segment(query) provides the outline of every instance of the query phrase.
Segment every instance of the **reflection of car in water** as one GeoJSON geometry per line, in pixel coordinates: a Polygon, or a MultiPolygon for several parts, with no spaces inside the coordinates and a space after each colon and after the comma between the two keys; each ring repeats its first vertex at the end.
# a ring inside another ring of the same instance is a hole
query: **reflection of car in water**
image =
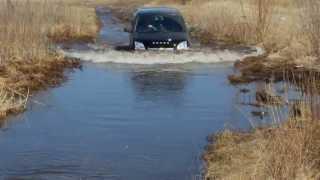
{"type": "Polygon", "coordinates": [[[178,50],[185,50],[189,48],[190,44],[187,29],[183,18],[181,14],[178,10],[172,8],[159,7],[155,8],[141,8],[136,11],[132,20],[130,29],[129,27],[124,30],[130,33],[130,49],[135,50],[162,49],[166,49],[168,48],[178,50]]]}
{"type": "Polygon", "coordinates": [[[162,101],[179,102],[187,84],[187,80],[188,76],[185,72],[174,71],[150,70],[146,70],[138,72],[133,72],[132,74],[131,81],[136,94],[141,98],[153,101],[161,100],[162,101]]]}

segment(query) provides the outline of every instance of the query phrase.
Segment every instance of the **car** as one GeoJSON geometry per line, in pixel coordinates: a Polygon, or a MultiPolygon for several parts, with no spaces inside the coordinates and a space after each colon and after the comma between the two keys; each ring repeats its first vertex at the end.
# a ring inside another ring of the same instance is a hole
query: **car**
{"type": "Polygon", "coordinates": [[[141,50],[162,49],[185,50],[189,49],[190,45],[189,37],[187,28],[183,17],[180,12],[176,9],[167,7],[149,7],[145,8],[141,8],[137,9],[133,16],[130,27],[125,29],[126,32],[130,33],[130,43],[129,48],[133,50],[141,50]]]}

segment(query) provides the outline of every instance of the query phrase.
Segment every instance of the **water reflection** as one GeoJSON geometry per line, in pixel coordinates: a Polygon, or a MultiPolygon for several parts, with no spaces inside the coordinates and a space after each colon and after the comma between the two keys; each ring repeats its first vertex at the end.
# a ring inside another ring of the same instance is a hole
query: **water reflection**
{"type": "Polygon", "coordinates": [[[147,101],[167,101],[174,102],[180,104],[183,98],[182,98],[186,87],[189,80],[187,72],[183,71],[176,70],[172,71],[166,70],[144,70],[142,71],[138,71],[132,72],[131,77],[131,81],[134,92],[138,98],[142,98],[147,101]]]}
{"type": "Polygon", "coordinates": [[[6,129],[6,123],[7,125],[6,120],[0,120],[0,131],[5,131],[6,129]]]}

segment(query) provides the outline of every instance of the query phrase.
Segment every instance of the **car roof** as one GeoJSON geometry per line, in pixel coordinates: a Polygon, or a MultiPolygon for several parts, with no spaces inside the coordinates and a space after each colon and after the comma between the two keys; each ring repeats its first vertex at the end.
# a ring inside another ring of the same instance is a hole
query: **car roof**
{"type": "Polygon", "coordinates": [[[167,7],[145,7],[141,8],[138,8],[135,14],[137,15],[148,14],[170,14],[181,15],[181,14],[178,9],[167,7]]]}

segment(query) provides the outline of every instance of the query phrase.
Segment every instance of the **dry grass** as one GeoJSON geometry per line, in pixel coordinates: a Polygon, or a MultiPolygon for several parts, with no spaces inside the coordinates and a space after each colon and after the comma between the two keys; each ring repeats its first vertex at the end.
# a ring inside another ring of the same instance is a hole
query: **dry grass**
{"type": "Polygon", "coordinates": [[[232,44],[237,43],[251,45],[256,45],[264,47],[271,56],[271,58],[276,55],[289,60],[298,62],[303,65],[307,63],[311,60],[318,59],[320,44],[319,40],[320,24],[320,3],[316,0],[214,0],[210,1],[204,0],[193,0],[185,5],[173,5],[181,9],[189,24],[192,26],[192,30],[195,30],[193,34],[203,41],[208,42],[224,41],[232,44]]]}
{"type": "Polygon", "coordinates": [[[95,8],[89,8],[77,6],[70,6],[67,2],[53,0],[49,1],[31,0],[27,1],[11,0],[0,0],[0,87],[1,91],[0,96],[0,118],[14,112],[20,111],[25,108],[26,94],[58,83],[63,79],[63,69],[66,67],[72,67],[79,64],[75,61],[66,61],[63,56],[55,52],[53,48],[53,42],[58,42],[70,40],[82,40],[93,41],[98,30],[95,12],[95,8]]]}
{"type": "Polygon", "coordinates": [[[200,30],[200,36],[204,37],[204,41],[226,41],[232,43],[237,43],[253,45],[260,45],[266,48],[270,52],[280,51],[290,46],[294,41],[293,37],[297,37],[296,33],[299,33],[298,22],[300,21],[297,9],[291,1],[285,1],[265,0],[220,0],[208,1],[194,0],[187,6],[183,7],[183,11],[186,17],[188,22],[200,30]]]}
{"type": "Polygon", "coordinates": [[[294,119],[276,128],[269,128],[257,129],[249,133],[241,133],[226,131],[215,136],[213,144],[209,146],[208,152],[205,156],[208,168],[207,170],[206,179],[228,179],[232,180],[241,179],[275,179],[279,180],[284,179],[319,179],[320,171],[319,167],[320,147],[318,143],[320,140],[320,125],[318,121],[313,121],[310,119],[294,119]]]}
{"type": "Polygon", "coordinates": [[[302,10],[302,13],[301,18],[304,20],[302,24],[303,28],[302,27],[303,32],[307,38],[308,40],[305,44],[309,46],[309,54],[314,55],[318,57],[320,56],[320,6],[320,2],[316,0],[298,0],[298,3],[302,10]]]}
{"type": "Polygon", "coordinates": [[[295,87],[298,87],[302,93],[299,101],[289,102],[288,107],[290,110],[288,118],[285,122],[276,115],[281,113],[279,107],[269,106],[273,120],[272,124],[268,127],[253,127],[252,131],[244,132],[231,131],[227,130],[219,134],[214,135],[204,157],[207,163],[207,167],[206,179],[275,179],[279,180],[300,179],[320,179],[320,145],[319,147],[320,137],[319,88],[319,75],[312,74],[308,74],[304,80],[296,83],[295,87]]]}
{"type": "Polygon", "coordinates": [[[1,103],[0,110],[0,119],[2,119],[6,117],[7,115],[20,112],[24,110],[26,107],[27,102],[28,98],[28,93],[25,97],[25,95],[17,94],[7,89],[1,89],[0,94],[0,105],[1,103]]]}

